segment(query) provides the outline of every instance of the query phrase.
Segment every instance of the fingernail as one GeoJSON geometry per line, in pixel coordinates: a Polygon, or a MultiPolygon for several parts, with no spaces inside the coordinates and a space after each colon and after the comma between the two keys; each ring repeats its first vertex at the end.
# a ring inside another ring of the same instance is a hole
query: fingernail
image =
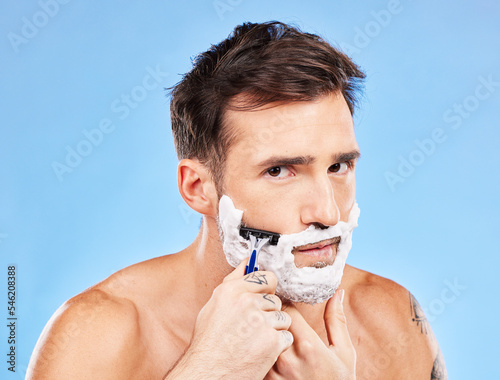
{"type": "Polygon", "coordinates": [[[341,305],[343,306],[344,297],[345,293],[345,290],[343,289],[341,289],[340,300],[341,305]]]}

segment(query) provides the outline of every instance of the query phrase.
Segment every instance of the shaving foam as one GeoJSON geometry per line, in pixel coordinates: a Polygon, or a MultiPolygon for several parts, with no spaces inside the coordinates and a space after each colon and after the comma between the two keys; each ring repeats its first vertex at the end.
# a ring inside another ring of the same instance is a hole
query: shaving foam
{"type": "MultiPolygon", "coordinates": [[[[276,295],[293,302],[303,302],[311,304],[320,303],[332,297],[340,284],[347,256],[352,246],[352,231],[356,227],[360,211],[356,202],[350,212],[347,222],[340,221],[335,225],[322,230],[311,225],[307,230],[294,234],[281,235],[276,246],[265,244],[261,249],[258,261],[259,269],[273,272],[278,278],[276,295]],[[311,244],[336,237],[340,238],[334,263],[320,268],[312,267],[297,268],[294,262],[294,256],[292,252],[295,247],[311,244]]],[[[218,220],[219,232],[223,245],[223,250],[229,264],[234,267],[250,255],[250,242],[239,235],[239,231],[242,221],[243,211],[235,208],[233,201],[226,194],[220,198],[218,220]]]]}

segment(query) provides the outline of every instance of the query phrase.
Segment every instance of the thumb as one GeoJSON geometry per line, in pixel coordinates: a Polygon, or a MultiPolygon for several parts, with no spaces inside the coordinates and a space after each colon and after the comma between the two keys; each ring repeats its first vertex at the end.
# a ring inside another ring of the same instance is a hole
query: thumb
{"type": "Polygon", "coordinates": [[[224,278],[223,282],[234,280],[243,277],[245,272],[246,266],[249,260],[248,256],[236,267],[234,271],[233,271],[224,278]]]}
{"type": "Polygon", "coordinates": [[[343,308],[343,302],[345,290],[340,288],[328,302],[325,309],[324,319],[329,342],[331,346],[342,347],[347,347],[348,345],[352,345],[349,333],[347,327],[346,319],[343,308]]]}

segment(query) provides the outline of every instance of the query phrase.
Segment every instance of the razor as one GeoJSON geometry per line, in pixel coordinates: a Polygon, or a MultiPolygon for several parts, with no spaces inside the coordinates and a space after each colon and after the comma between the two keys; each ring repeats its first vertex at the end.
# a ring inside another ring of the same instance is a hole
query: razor
{"type": "Polygon", "coordinates": [[[258,270],[257,264],[258,258],[259,253],[262,247],[267,243],[271,245],[277,245],[278,241],[280,237],[280,234],[268,231],[256,229],[245,227],[240,227],[240,236],[248,240],[250,239],[252,252],[248,263],[245,270],[245,275],[253,272],[258,270]]]}

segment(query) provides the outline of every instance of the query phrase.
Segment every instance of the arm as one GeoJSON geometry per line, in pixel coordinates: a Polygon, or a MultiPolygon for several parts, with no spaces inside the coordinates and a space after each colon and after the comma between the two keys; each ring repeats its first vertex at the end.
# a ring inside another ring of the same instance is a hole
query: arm
{"type": "Polygon", "coordinates": [[[412,294],[409,292],[409,299],[411,320],[419,331],[415,332],[426,336],[424,345],[434,358],[430,378],[432,380],[447,380],[448,378],[445,364],[443,356],[439,347],[439,345],[433,333],[429,323],[421,307],[418,302],[412,294]]]}
{"type": "Polygon", "coordinates": [[[421,308],[407,289],[393,281],[355,268],[349,268],[357,280],[351,284],[349,293],[347,319],[357,354],[357,374],[359,379],[387,379],[430,380],[433,370],[436,374],[435,378],[442,380],[447,379],[439,347],[431,328],[421,308]]]}
{"type": "MultiPolygon", "coordinates": [[[[373,309],[369,325],[371,330],[375,332],[372,338],[373,342],[369,350],[364,350],[364,354],[368,359],[369,365],[360,369],[359,374],[367,378],[392,378],[418,380],[447,380],[446,370],[439,346],[428,321],[423,311],[414,296],[403,287],[389,280],[384,279],[375,281],[379,286],[372,286],[372,291],[367,293],[378,305],[372,304],[373,309]]],[[[369,302],[365,299],[365,304],[369,302]]]]}
{"type": "Polygon", "coordinates": [[[430,325],[417,301],[408,290],[392,281],[371,274],[368,280],[357,290],[358,296],[354,297],[352,301],[354,308],[362,312],[356,315],[360,319],[361,327],[370,335],[360,338],[365,340],[365,345],[359,347],[358,353],[359,365],[357,372],[360,378],[390,378],[418,380],[430,380],[433,372],[435,379],[443,380],[447,379],[446,371],[438,343],[433,333],[430,325]]]}

